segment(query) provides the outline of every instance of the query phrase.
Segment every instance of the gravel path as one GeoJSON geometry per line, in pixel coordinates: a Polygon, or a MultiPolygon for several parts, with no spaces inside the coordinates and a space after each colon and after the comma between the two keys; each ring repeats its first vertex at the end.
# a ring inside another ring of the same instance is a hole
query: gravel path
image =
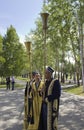
{"type": "MultiPolygon", "coordinates": [[[[13,90],[10,90],[0,89],[0,130],[22,130],[23,128],[23,117],[24,113],[21,114],[23,115],[20,115],[24,105],[24,89],[20,89],[12,91],[13,90]]],[[[58,124],[59,129],[57,130],[84,130],[84,97],[75,96],[73,95],[62,92],[61,100],[60,104],[60,108],[58,124]]]]}

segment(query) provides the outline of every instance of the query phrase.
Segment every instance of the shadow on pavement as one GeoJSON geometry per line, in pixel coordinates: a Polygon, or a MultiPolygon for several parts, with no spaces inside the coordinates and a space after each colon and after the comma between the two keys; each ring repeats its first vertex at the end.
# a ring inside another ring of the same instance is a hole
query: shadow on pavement
{"type": "Polygon", "coordinates": [[[61,99],[60,105],[59,124],[59,129],[62,130],[84,130],[84,97],[80,97],[72,95],[71,95],[64,93],[63,92],[61,99]]]}
{"type": "MultiPolygon", "coordinates": [[[[24,101],[24,89],[16,90],[12,91],[10,90],[0,89],[0,130],[22,130],[23,126],[23,116],[24,116],[23,112],[21,116],[20,116],[22,109],[23,111],[24,101]]],[[[62,94],[60,104],[59,118],[58,123],[58,130],[84,130],[84,97],[75,96],[64,92],[62,92],[62,94]]]]}
{"type": "Polygon", "coordinates": [[[24,105],[24,91],[22,90],[14,90],[14,91],[2,89],[0,91],[0,130],[22,130],[23,126],[23,114],[20,116],[22,110],[24,105]]]}

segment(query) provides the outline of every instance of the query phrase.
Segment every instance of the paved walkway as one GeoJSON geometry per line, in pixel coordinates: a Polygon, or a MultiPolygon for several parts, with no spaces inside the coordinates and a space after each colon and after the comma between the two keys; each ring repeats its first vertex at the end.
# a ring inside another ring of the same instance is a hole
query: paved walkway
{"type": "MultiPolygon", "coordinates": [[[[12,91],[13,90],[10,90],[0,89],[0,130],[22,130],[23,126],[23,116],[24,112],[20,117],[20,114],[23,108],[24,102],[24,89],[20,89],[12,91]]],[[[59,123],[59,126],[58,124],[59,129],[57,130],[84,130],[84,97],[81,97],[72,95],[62,92],[61,100],[60,105],[59,123]]]]}
{"type": "Polygon", "coordinates": [[[67,94],[69,93],[62,92],[61,100],[60,104],[60,108],[59,121],[59,129],[57,130],[84,130],[84,97],[78,96],[71,94],[67,94]]]}
{"type": "Polygon", "coordinates": [[[22,110],[24,103],[24,91],[23,89],[13,90],[15,91],[10,90],[0,89],[0,130],[22,130],[23,126],[23,113],[21,117],[20,114],[22,110]]]}

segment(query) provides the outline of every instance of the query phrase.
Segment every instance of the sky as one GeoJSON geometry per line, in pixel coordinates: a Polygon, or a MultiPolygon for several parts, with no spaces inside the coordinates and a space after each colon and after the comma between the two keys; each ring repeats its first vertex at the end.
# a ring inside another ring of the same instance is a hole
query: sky
{"type": "Polygon", "coordinates": [[[17,34],[19,35],[21,43],[22,42],[24,42],[25,36],[25,35],[29,35],[27,34],[32,30],[30,29],[35,29],[35,22],[38,17],[40,17],[40,13],[42,8],[43,0],[0,0],[0,33],[3,37],[5,35],[8,27],[10,27],[10,25],[14,25],[13,26],[16,30],[17,34]]]}

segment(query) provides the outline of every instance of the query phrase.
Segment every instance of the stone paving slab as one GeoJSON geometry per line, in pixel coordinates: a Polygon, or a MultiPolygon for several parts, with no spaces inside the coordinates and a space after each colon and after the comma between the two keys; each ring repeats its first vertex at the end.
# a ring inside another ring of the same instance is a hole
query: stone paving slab
{"type": "MultiPolygon", "coordinates": [[[[24,89],[20,89],[12,91],[13,90],[10,90],[0,89],[0,130],[22,130],[23,128],[23,119],[24,113],[22,113],[21,117],[20,115],[24,105],[24,89]]],[[[58,130],[84,130],[84,97],[76,96],[75,96],[72,94],[68,94],[62,91],[62,94],[60,104],[59,118],[58,123],[58,130]]]]}

